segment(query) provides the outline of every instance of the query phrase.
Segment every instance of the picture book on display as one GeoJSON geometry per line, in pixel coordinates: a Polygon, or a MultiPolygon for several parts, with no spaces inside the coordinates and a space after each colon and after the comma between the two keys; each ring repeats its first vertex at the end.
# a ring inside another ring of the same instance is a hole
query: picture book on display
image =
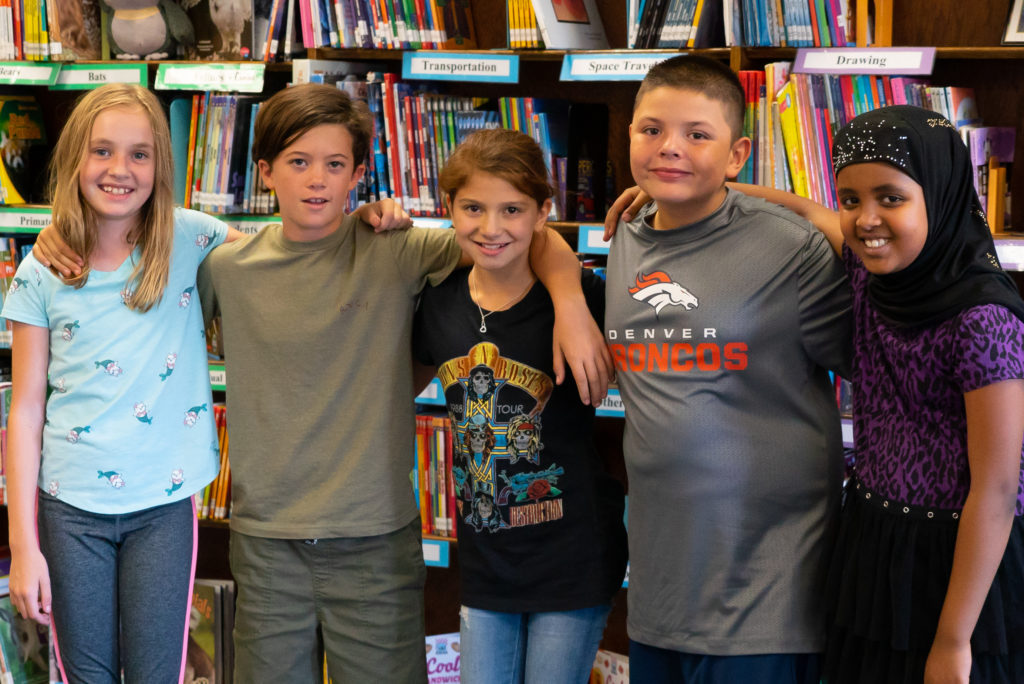
{"type": "Polygon", "coordinates": [[[213,60],[211,61],[253,59],[253,0],[181,0],[180,5],[187,12],[195,33],[195,46],[188,51],[188,60],[213,60]]]}
{"type": "Polygon", "coordinates": [[[186,656],[184,684],[230,684],[232,680],[233,662],[232,634],[234,610],[234,583],[229,580],[196,579],[194,583],[186,656]]]}
{"type": "Polygon", "coordinates": [[[0,174],[0,204],[19,204],[44,201],[46,182],[45,176],[49,155],[46,132],[42,112],[35,98],[29,95],[16,95],[0,94],[0,174]]]}
{"type": "Polygon", "coordinates": [[[608,49],[608,43],[600,15],[597,10],[595,0],[532,0],[532,6],[546,49],[608,49]]]}

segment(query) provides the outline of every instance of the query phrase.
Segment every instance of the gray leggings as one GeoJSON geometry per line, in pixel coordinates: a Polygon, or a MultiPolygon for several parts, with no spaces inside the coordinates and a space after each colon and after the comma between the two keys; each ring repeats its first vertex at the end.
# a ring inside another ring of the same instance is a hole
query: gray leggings
{"type": "Polygon", "coordinates": [[[66,684],[120,684],[122,666],[126,684],[175,684],[181,681],[196,550],[196,520],[192,498],[128,514],[104,515],[77,509],[40,491],[38,509],[38,528],[41,549],[48,563],[52,592],[52,616],[59,660],[66,684]]]}

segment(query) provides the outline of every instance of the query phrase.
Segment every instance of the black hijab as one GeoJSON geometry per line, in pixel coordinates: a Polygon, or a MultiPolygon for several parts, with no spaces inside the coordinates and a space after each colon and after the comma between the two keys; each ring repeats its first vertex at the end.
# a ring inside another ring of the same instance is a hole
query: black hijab
{"type": "Polygon", "coordinates": [[[927,211],[928,234],[922,251],[910,265],[901,271],[884,275],[869,274],[868,298],[874,308],[889,322],[906,327],[933,326],[971,307],[984,304],[1002,304],[1024,321],[1024,303],[1013,280],[1000,266],[992,237],[974,187],[968,151],[952,123],[937,113],[917,107],[900,105],[875,110],[856,117],[836,135],[833,150],[834,171],[837,175],[842,168],[856,163],[881,162],[893,165],[921,186],[927,211]]]}

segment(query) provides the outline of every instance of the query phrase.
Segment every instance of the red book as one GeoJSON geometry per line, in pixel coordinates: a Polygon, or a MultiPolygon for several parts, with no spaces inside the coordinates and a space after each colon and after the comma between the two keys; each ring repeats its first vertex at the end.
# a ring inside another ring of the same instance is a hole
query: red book
{"type": "Polygon", "coordinates": [[[404,122],[407,145],[407,158],[408,164],[411,206],[414,213],[419,214],[423,212],[423,208],[421,204],[419,188],[420,181],[419,176],[419,165],[420,161],[416,143],[415,120],[412,110],[411,96],[404,96],[401,101],[404,114],[404,122]]]}
{"type": "Polygon", "coordinates": [[[398,137],[395,95],[396,74],[390,73],[383,74],[384,82],[382,90],[382,101],[385,121],[386,137],[388,142],[389,168],[392,196],[404,206],[408,206],[405,192],[400,150],[398,143],[398,137]]]}

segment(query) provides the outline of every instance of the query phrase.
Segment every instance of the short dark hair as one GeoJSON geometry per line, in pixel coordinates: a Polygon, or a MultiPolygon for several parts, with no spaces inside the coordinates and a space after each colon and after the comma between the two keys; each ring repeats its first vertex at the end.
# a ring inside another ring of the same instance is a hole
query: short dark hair
{"type": "Polygon", "coordinates": [[[252,153],[253,161],[264,160],[271,164],[280,153],[297,139],[313,128],[322,125],[338,124],[344,126],[352,136],[353,165],[364,164],[368,154],[372,132],[372,120],[365,102],[351,99],[347,93],[331,85],[306,83],[289,87],[276,93],[261,105],[255,123],[252,153]]]}
{"type": "Polygon", "coordinates": [[[746,104],[744,92],[737,75],[726,65],[718,61],[704,57],[688,55],[678,55],[653,66],[642,81],[634,102],[634,112],[644,96],[651,90],[661,87],[669,87],[697,92],[723,105],[725,118],[731,128],[734,141],[742,136],[744,112],[746,104]]]}

